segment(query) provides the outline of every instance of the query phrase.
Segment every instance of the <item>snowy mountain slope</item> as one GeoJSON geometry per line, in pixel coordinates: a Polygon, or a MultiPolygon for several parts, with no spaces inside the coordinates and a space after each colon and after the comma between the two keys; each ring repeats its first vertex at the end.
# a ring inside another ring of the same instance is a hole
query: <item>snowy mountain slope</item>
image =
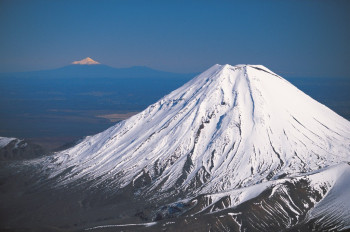
{"type": "MultiPolygon", "coordinates": [[[[326,199],[319,203],[320,199],[332,194],[337,197],[342,196],[349,196],[348,185],[344,184],[344,180],[347,183],[350,176],[350,164],[342,163],[330,167],[319,170],[316,172],[303,174],[298,176],[284,178],[277,180],[273,180],[258,184],[243,188],[228,190],[212,194],[203,194],[194,198],[184,199],[169,205],[166,209],[167,212],[172,207],[178,207],[178,205],[187,206],[183,208],[187,215],[194,215],[204,213],[212,213],[236,207],[245,202],[258,197],[263,192],[268,189],[272,190],[269,196],[270,199],[273,195],[277,195],[281,192],[287,192],[285,188],[286,184],[294,184],[303,181],[307,182],[311,190],[318,193],[318,197],[310,196],[309,199],[313,205],[317,203],[316,208],[309,212],[309,217],[313,218],[314,214],[327,211],[328,212],[329,208],[322,211],[318,209],[323,205],[327,205],[328,207],[333,204],[328,204],[326,199]],[[338,189],[342,187],[342,191],[338,189]]],[[[344,211],[340,210],[348,217],[349,209],[344,211]]],[[[308,209],[313,207],[305,203],[304,207],[308,209]]],[[[344,205],[340,209],[345,208],[349,205],[342,203],[344,205]]],[[[294,208],[293,204],[288,206],[288,208],[294,208]]],[[[350,218],[347,219],[348,223],[350,224],[350,218]]],[[[339,203],[345,199],[339,199],[339,203]]]]}
{"type": "Polygon", "coordinates": [[[340,231],[350,227],[348,196],[349,192],[350,164],[343,163],[331,167],[294,177],[290,177],[277,180],[273,180],[245,188],[230,190],[214,194],[203,194],[191,199],[181,200],[161,207],[152,215],[156,220],[145,229],[142,224],[126,225],[128,224],[107,225],[114,230],[109,230],[103,226],[97,226],[88,229],[95,231],[115,231],[116,227],[123,227],[123,231],[159,231],[163,230],[170,231],[340,231]]]}
{"type": "MultiPolygon", "coordinates": [[[[350,168],[348,167],[347,169],[341,168],[337,170],[339,174],[332,185],[331,189],[327,191],[327,195],[312,209],[311,209],[306,218],[308,223],[318,224],[322,228],[326,228],[329,230],[343,230],[350,229],[350,204],[349,200],[350,194],[350,168]]],[[[324,175],[320,181],[327,179],[330,176],[328,172],[326,177],[324,175]]],[[[332,171],[335,172],[336,170],[332,171]]]]}
{"type": "Polygon", "coordinates": [[[103,183],[106,187],[110,186],[122,188],[130,184],[139,183],[144,187],[144,192],[170,194],[181,192],[191,195],[220,192],[225,190],[241,188],[287,176],[310,172],[346,161],[350,161],[350,123],[346,120],[300,91],[286,80],[264,67],[257,65],[215,65],[183,86],[128,120],[122,122],[97,135],[88,137],[75,147],[56,154],[44,162],[51,178],[60,175],[59,185],[71,183],[77,180],[91,180],[95,185],[103,183]]]}

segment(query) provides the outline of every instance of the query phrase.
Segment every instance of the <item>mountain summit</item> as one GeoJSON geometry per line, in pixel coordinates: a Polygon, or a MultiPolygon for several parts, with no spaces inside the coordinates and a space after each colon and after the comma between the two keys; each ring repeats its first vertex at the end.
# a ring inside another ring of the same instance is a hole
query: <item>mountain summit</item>
{"type": "Polygon", "coordinates": [[[261,65],[215,65],[203,73],[138,114],[97,135],[88,137],[78,145],[55,156],[53,164],[56,175],[72,166],[65,182],[73,181],[88,175],[98,183],[108,179],[121,189],[141,176],[150,180],[147,191],[158,189],[159,194],[173,190],[192,194],[213,193],[235,188],[241,188],[286,176],[315,171],[345,161],[349,161],[350,123],[323,105],[317,102],[299,90],[283,78],[261,65]]]}
{"type": "Polygon", "coordinates": [[[86,65],[93,65],[100,64],[100,63],[94,60],[89,57],[86,57],[86,58],[79,61],[75,61],[71,63],[73,64],[86,65]]]}

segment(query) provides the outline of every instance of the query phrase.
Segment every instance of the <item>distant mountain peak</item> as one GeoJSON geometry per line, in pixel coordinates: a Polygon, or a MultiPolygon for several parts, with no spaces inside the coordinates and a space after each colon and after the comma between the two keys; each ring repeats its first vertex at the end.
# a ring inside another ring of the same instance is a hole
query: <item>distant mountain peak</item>
{"type": "Polygon", "coordinates": [[[75,61],[71,63],[73,64],[86,65],[93,65],[100,64],[100,63],[94,60],[89,57],[86,57],[86,58],[79,61],[75,61]]]}

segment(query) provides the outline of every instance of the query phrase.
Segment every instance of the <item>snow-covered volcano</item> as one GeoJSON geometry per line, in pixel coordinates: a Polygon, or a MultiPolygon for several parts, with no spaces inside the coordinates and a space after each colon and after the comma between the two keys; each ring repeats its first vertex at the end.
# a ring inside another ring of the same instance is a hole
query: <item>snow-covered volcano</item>
{"type": "Polygon", "coordinates": [[[0,220],[0,228],[19,230],[34,229],[46,231],[50,228],[73,231],[88,229],[94,231],[277,231],[337,231],[350,229],[350,204],[348,200],[350,193],[350,122],[308,96],[284,79],[263,66],[253,65],[215,65],[138,114],[96,135],[87,137],[72,148],[40,158],[20,160],[13,148],[18,143],[6,138],[1,152],[7,156],[13,149],[13,159],[5,159],[0,170],[0,213],[4,220],[0,220]]]}
{"type": "Polygon", "coordinates": [[[261,65],[215,65],[138,114],[94,136],[90,136],[72,148],[56,154],[44,162],[49,169],[51,177],[60,176],[59,185],[73,182],[77,180],[88,180],[95,184],[104,183],[118,188],[122,188],[141,179],[145,192],[171,193],[180,192],[193,195],[211,193],[250,186],[267,181],[314,171],[346,161],[350,161],[350,122],[341,117],[325,106],[314,100],[278,75],[261,65]]]}
{"type": "Polygon", "coordinates": [[[85,57],[87,58],[77,61],[73,61],[72,64],[85,65],[93,65],[100,64],[100,63],[94,60],[89,57],[85,57]]]}

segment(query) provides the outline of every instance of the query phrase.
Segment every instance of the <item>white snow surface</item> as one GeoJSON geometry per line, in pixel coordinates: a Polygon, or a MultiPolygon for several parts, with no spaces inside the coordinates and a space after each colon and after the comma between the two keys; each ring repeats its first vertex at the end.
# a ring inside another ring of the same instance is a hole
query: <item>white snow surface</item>
{"type": "Polygon", "coordinates": [[[96,230],[105,228],[122,227],[138,226],[142,226],[149,227],[157,224],[157,222],[149,222],[151,223],[146,223],[132,224],[128,224],[112,225],[108,225],[98,226],[90,228],[84,229],[87,230],[96,230]]]}
{"type": "MultiPolygon", "coordinates": [[[[201,205],[202,209],[194,214],[198,214],[204,211],[215,212],[238,206],[242,203],[254,198],[261,194],[265,190],[272,187],[272,192],[269,197],[274,195],[276,191],[280,190],[282,185],[287,182],[291,183],[300,181],[301,179],[309,181],[310,186],[325,198],[320,202],[317,203],[315,208],[308,213],[308,218],[312,219],[314,216],[326,215],[333,211],[332,217],[342,218],[342,222],[346,222],[346,224],[350,224],[350,204],[347,199],[350,195],[350,166],[344,162],[340,164],[325,168],[312,173],[308,173],[297,176],[268,181],[243,188],[228,190],[212,194],[211,193],[201,196],[202,200],[207,203],[201,205]],[[225,197],[229,197],[229,201],[226,201],[225,207],[219,208],[215,207],[216,204],[225,197]],[[323,193],[323,189],[327,189],[327,193],[323,193]]],[[[177,202],[173,203],[173,205],[177,205],[179,203],[191,203],[197,204],[197,199],[189,198],[187,199],[183,199],[177,202]]],[[[293,210],[293,206],[288,208],[293,210]]],[[[315,202],[315,199],[310,199],[315,202]]]]}
{"type": "Polygon", "coordinates": [[[72,64],[79,65],[93,65],[100,64],[100,63],[94,60],[89,57],[86,57],[86,58],[79,61],[73,61],[72,64]]]}
{"type": "Polygon", "coordinates": [[[2,148],[6,146],[11,142],[14,140],[16,140],[16,138],[1,137],[0,138],[0,148],[2,148]]]}
{"type": "Polygon", "coordinates": [[[150,106],[140,113],[94,136],[90,136],[74,147],[58,153],[44,161],[45,167],[49,169],[51,178],[60,174],[68,168],[72,168],[61,180],[60,184],[66,184],[84,178],[95,180],[96,185],[106,180],[118,187],[123,187],[132,182],[138,177],[146,173],[153,179],[149,190],[157,188],[160,192],[169,190],[174,186],[185,190],[191,188],[192,193],[212,193],[241,188],[276,179],[283,174],[290,176],[314,171],[350,160],[350,122],[305,94],[283,78],[261,65],[214,65],[184,85],[150,106]]]}
{"type": "MultiPolygon", "coordinates": [[[[322,172],[322,175],[316,178],[319,183],[323,183],[332,188],[328,191],[326,196],[319,202],[317,203],[315,207],[308,212],[307,219],[318,218],[318,223],[325,225],[332,225],[335,221],[339,227],[335,230],[345,230],[350,228],[350,203],[349,199],[350,195],[350,165],[339,165],[326,172],[322,172]]],[[[314,187],[320,185],[316,183],[312,183],[314,187]]],[[[311,176],[310,179],[316,179],[311,176]]]]}

